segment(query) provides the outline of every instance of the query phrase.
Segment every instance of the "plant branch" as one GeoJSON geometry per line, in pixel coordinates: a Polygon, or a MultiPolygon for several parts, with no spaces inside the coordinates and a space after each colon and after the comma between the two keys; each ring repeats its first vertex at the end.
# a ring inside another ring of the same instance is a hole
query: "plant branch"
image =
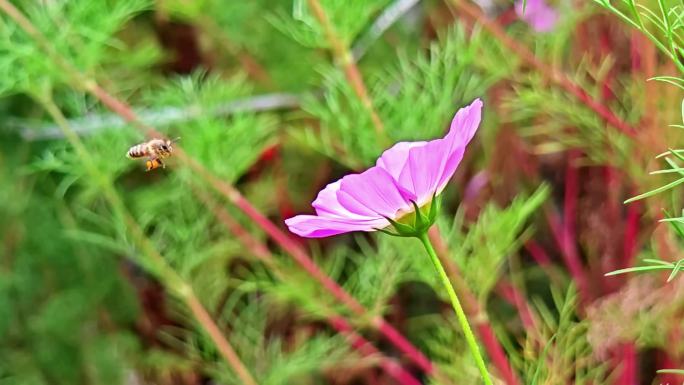
{"type": "Polygon", "coordinates": [[[244,385],[258,385],[228,341],[222,334],[219,328],[195,295],[192,289],[167,263],[163,257],[156,250],[132,216],[127,211],[124,205],[105,176],[98,171],[86,148],[77,135],[69,126],[66,119],[51,97],[40,98],[41,103],[48,113],[63,130],[70,143],[74,147],[93,178],[103,190],[105,197],[116,212],[125,222],[135,238],[150,260],[154,270],[156,271],[167,288],[185,302],[200,325],[207,333],[223,357],[235,372],[244,385]]]}
{"type": "Polygon", "coordinates": [[[338,64],[342,66],[346,77],[358,97],[370,115],[377,137],[382,141],[387,141],[383,123],[374,107],[365,85],[361,74],[355,62],[352,54],[346,44],[341,40],[319,1],[320,0],[308,0],[308,3],[312,9],[314,15],[323,28],[327,39],[331,47],[334,56],[338,64]]]}
{"type": "MultiPolygon", "coordinates": [[[[323,272],[299,245],[255,208],[235,187],[213,175],[194,159],[186,154],[179,146],[175,151],[176,157],[212,186],[217,191],[223,195],[233,204],[244,213],[284,250],[294,258],[296,262],[314,278],[340,302],[357,315],[362,316],[367,315],[367,310],[355,299],[333,280],[323,272]]],[[[84,89],[96,98],[109,109],[119,115],[128,122],[144,131],[149,137],[164,137],[157,130],[141,121],[130,106],[114,97],[93,80],[85,77],[81,72],[68,62],[55,51],[44,36],[7,0],[0,0],[0,8],[41,45],[46,52],[73,80],[75,87],[84,89]]],[[[435,375],[434,366],[422,353],[391,325],[380,316],[376,316],[371,323],[376,329],[426,373],[435,375]]]]}
{"type": "Polygon", "coordinates": [[[583,88],[576,84],[565,74],[560,70],[545,63],[538,59],[527,47],[510,37],[501,26],[494,21],[487,18],[476,6],[469,3],[465,0],[448,0],[455,8],[467,16],[480,24],[486,30],[499,40],[502,44],[521,59],[525,63],[536,70],[549,81],[562,88],[594,112],[609,125],[617,129],[630,138],[635,138],[637,132],[635,128],[616,115],[606,106],[587,93],[583,88]]]}
{"type": "MultiPolygon", "coordinates": [[[[207,207],[211,209],[215,216],[257,259],[263,263],[282,281],[289,279],[277,265],[274,257],[265,245],[252,235],[236,221],[226,209],[222,207],[207,193],[198,189],[194,189],[196,195],[203,203],[207,207]]],[[[392,377],[404,385],[420,385],[419,381],[410,373],[393,360],[386,356],[369,341],[354,331],[347,320],[338,314],[325,317],[328,323],[341,334],[345,336],[352,347],[364,357],[375,356],[380,359],[379,365],[392,377]]]]}
{"type": "MultiPolygon", "coordinates": [[[[262,214],[231,185],[217,178],[195,162],[192,158],[185,156],[184,161],[201,177],[206,180],[220,193],[243,212],[300,265],[306,271],[326,289],[337,300],[358,316],[363,317],[369,312],[360,303],[326,274],[318,266],[299,244],[282,231],[262,214]]],[[[433,375],[437,375],[435,368],[427,358],[400,333],[380,316],[376,316],[370,323],[375,328],[425,372],[433,375]]]]}

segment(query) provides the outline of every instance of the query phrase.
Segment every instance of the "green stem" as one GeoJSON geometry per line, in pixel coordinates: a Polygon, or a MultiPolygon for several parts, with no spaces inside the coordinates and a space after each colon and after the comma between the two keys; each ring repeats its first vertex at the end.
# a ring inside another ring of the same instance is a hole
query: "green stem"
{"type": "Polygon", "coordinates": [[[447,291],[450,300],[466,339],[468,346],[475,361],[482,377],[486,385],[493,385],[492,381],[489,374],[483,357],[481,353],[477,342],[469,324],[467,318],[459,300],[443,267],[428,237],[427,232],[424,232],[418,237],[423,244],[435,267],[443,285],[447,291]]]}

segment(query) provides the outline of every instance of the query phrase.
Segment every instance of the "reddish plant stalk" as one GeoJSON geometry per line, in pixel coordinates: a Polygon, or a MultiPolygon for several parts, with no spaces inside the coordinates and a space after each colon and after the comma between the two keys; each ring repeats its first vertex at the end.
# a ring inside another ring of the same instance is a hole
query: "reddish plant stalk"
{"type": "Polygon", "coordinates": [[[576,162],[580,155],[579,150],[574,149],[569,152],[568,157],[565,176],[564,209],[564,220],[560,219],[557,213],[547,206],[545,209],[546,218],[554,238],[559,247],[563,259],[571,275],[577,286],[582,302],[586,304],[591,297],[590,293],[589,282],[578,252],[576,244],[576,220],[577,202],[579,190],[579,171],[576,166],[576,162]]]}
{"type": "Polygon", "coordinates": [[[530,255],[545,272],[552,282],[561,283],[563,280],[559,271],[555,270],[551,259],[545,249],[534,240],[528,240],[524,246],[530,255]]]}
{"type": "Polygon", "coordinates": [[[340,38],[335,30],[319,0],[308,0],[308,3],[312,10],[314,15],[323,28],[327,39],[336,60],[343,68],[346,77],[353,89],[355,93],[370,115],[373,124],[378,138],[382,141],[386,141],[383,123],[376,111],[363,80],[361,73],[358,68],[349,49],[340,38]]]}
{"type": "Polygon", "coordinates": [[[506,384],[511,385],[519,385],[521,383],[511,366],[504,350],[496,337],[492,328],[488,320],[486,312],[482,309],[476,297],[470,290],[460,274],[458,268],[448,256],[449,254],[448,248],[441,236],[437,227],[433,226],[429,231],[429,236],[439,258],[461,301],[465,313],[478,334],[487,354],[506,384]]]}
{"type": "MultiPolygon", "coordinates": [[[[92,177],[99,183],[104,195],[114,210],[122,219],[141,248],[155,265],[155,269],[162,283],[184,301],[199,324],[209,336],[221,355],[233,370],[242,383],[246,385],[258,385],[228,341],[223,335],[217,325],[196,296],[192,288],[169,266],[164,258],[151,243],[135,220],[126,209],[123,203],[107,180],[99,175],[96,168],[88,167],[92,177]]],[[[85,163],[91,165],[92,161],[86,148],[80,139],[71,128],[61,111],[51,98],[47,98],[42,101],[43,106],[49,114],[61,128],[71,144],[85,163]]]]}
{"type": "Polygon", "coordinates": [[[636,134],[636,130],[631,125],[624,121],[616,115],[606,106],[595,99],[569,78],[562,71],[539,60],[527,47],[510,37],[501,26],[494,21],[487,18],[476,6],[471,4],[464,0],[448,0],[451,4],[470,18],[478,22],[486,30],[493,35],[505,46],[514,53],[525,63],[536,70],[548,80],[562,88],[567,92],[593,111],[604,121],[629,137],[634,138],[636,134]]]}
{"type": "Polygon", "coordinates": [[[583,294],[585,302],[591,298],[589,283],[589,279],[580,258],[577,246],[576,228],[579,191],[579,170],[577,163],[581,156],[580,150],[576,149],[571,149],[568,153],[568,157],[566,165],[563,215],[562,232],[562,244],[561,249],[565,250],[564,254],[568,268],[573,270],[573,276],[580,279],[577,283],[578,287],[583,294]]]}
{"type": "MultiPolygon", "coordinates": [[[[358,315],[365,315],[366,309],[323,272],[318,267],[308,255],[291,239],[257,210],[231,185],[217,178],[179,148],[175,151],[177,157],[206,180],[218,191],[247,215],[258,225],[277,243],[285,250],[308,272],[316,279],[337,299],[358,315]]],[[[131,107],[111,95],[93,80],[89,79],[57,53],[47,40],[19,10],[6,0],[0,0],[0,8],[43,47],[48,54],[72,79],[77,86],[85,90],[94,96],[105,106],[122,117],[126,121],[144,130],[148,136],[164,137],[152,127],[141,122],[131,107]]],[[[372,324],[374,326],[423,370],[429,374],[437,375],[431,362],[402,335],[382,318],[378,316],[373,319],[372,324]]]]}
{"type": "MultiPolygon", "coordinates": [[[[340,302],[357,315],[362,316],[366,315],[367,311],[360,303],[320,269],[299,244],[283,232],[265,217],[231,185],[219,179],[202,167],[195,160],[182,153],[178,153],[190,167],[242,211],[284,250],[306,271],[340,302]]],[[[380,316],[375,316],[371,323],[374,327],[424,371],[429,374],[436,375],[432,363],[400,333],[380,316]]]]}
{"type": "Polygon", "coordinates": [[[576,149],[571,149],[568,153],[568,157],[566,166],[564,202],[563,231],[563,239],[564,249],[574,249],[572,254],[577,254],[575,241],[576,237],[576,221],[577,205],[579,190],[579,171],[576,164],[581,156],[580,151],[576,149]]]}
{"type": "Polygon", "coordinates": [[[627,205],[627,213],[623,246],[623,254],[620,268],[628,267],[633,265],[637,250],[639,228],[640,212],[641,206],[640,202],[634,202],[627,205]]]}
{"type": "MultiPolygon", "coordinates": [[[[657,359],[657,369],[677,369],[681,368],[683,363],[673,359],[669,353],[665,352],[658,352],[657,359]]],[[[681,375],[675,374],[668,374],[660,374],[659,376],[660,380],[659,380],[658,384],[663,384],[665,385],[670,384],[674,385],[675,384],[681,383],[681,375]]]]}
{"type": "Polygon", "coordinates": [[[358,353],[365,357],[382,357],[380,365],[386,373],[403,385],[421,385],[421,383],[410,373],[395,361],[383,356],[381,352],[371,343],[362,336],[355,332],[346,320],[341,317],[331,317],[327,319],[331,326],[347,338],[351,346],[355,348],[358,353]]]}
{"type": "Polygon", "coordinates": [[[616,382],[616,384],[625,385],[638,384],[638,379],[637,372],[638,368],[637,361],[637,354],[636,349],[633,343],[624,343],[619,348],[618,359],[620,360],[620,364],[622,368],[619,378],[616,382]]]}
{"type": "Polygon", "coordinates": [[[543,267],[547,267],[552,265],[551,259],[546,252],[537,242],[533,240],[529,240],[525,244],[526,249],[535,261],[538,264],[543,267]]]}
{"type": "Polygon", "coordinates": [[[537,325],[534,313],[525,299],[524,295],[514,286],[512,284],[505,282],[500,282],[497,286],[497,292],[508,302],[516,308],[523,325],[526,330],[537,330],[537,325]]]}
{"type": "Polygon", "coordinates": [[[563,228],[562,222],[557,213],[551,208],[547,206],[544,209],[546,217],[548,223],[554,239],[559,247],[563,260],[567,267],[577,286],[582,302],[586,304],[591,297],[589,292],[588,281],[576,248],[574,247],[567,248],[563,228]]]}
{"type": "MultiPolygon", "coordinates": [[[[235,220],[226,209],[222,208],[209,194],[199,189],[194,189],[196,196],[213,212],[215,217],[257,258],[265,264],[281,279],[288,279],[275,264],[274,257],[265,245],[252,235],[235,220]]],[[[326,321],[336,330],[346,336],[349,343],[362,357],[375,356],[380,359],[380,367],[403,385],[419,385],[420,383],[415,377],[394,361],[384,355],[369,341],[354,331],[346,320],[341,316],[329,316],[326,321]]]]}
{"type": "MultiPolygon", "coordinates": [[[[617,169],[610,165],[605,165],[602,169],[606,187],[606,199],[605,212],[603,216],[607,223],[622,223],[622,216],[621,212],[623,207],[621,198],[622,182],[621,175],[617,169]]],[[[606,249],[603,252],[604,257],[599,268],[602,275],[609,271],[613,271],[626,266],[621,266],[621,256],[618,256],[617,245],[606,245],[606,249]]],[[[600,281],[601,285],[599,293],[604,294],[610,293],[618,289],[620,285],[627,276],[618,277],[604,278],[600,281]]],[[[621,228],[615,227],[612,232],[616,240],[619,236],[618,231],[623,230],[623,254],[627,241],[627,224],[621,228]]],[[[611,149],[606,149],[609,154],[611,149]]]]}

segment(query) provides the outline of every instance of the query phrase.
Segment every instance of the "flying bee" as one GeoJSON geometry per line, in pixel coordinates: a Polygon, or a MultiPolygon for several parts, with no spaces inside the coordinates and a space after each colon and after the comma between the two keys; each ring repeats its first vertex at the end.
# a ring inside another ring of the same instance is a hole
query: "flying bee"
{"type": "Polygon", "coordinates": [[[177,138],[172,140],[164,139],[155,139],[135,145],[129,149],[126,155],[129,158],[140,158],[147,157],[146,166],[146,172],[160,167],[165,168],[165,165],[162,160],[163,159],[170,157],[173,151],[173,143],[179,140],[181,138],[177,138]]]}

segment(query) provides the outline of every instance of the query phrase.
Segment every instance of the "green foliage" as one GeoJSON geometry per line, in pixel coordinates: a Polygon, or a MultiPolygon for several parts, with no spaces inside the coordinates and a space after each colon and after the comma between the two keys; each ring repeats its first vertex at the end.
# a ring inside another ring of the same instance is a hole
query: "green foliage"
{"type": "Polygon", "coordinates": [[[534,301],[536,313],[540,315],[536,322],[535,329],[529,330],[523,345],[523,356],[515,356],[513,361],[515,365],[520,365],[524,383],[533,385],[540,384],[559,385],[568,383],[581,384],[609,383],[609,373],[605,365],[600,362],[595,355],[587,337],[588,325],[586,321],[577,321],[576,316],[577,298],[574,290],[570,288],[563,294],[557,290],[552,290],[554,304],[550,307],[538,299],[534,301]]]}
{"type": "MultiPolygon", "coordinates": [[[[104,62],[108,62],[113,49],[117,51],[123,51],[123,47],[113,36],[124,24],[137,14],[149,7],[149,1],[143,0],[107,1],[92,2],[82,1],[52,2],[46,5],[29,1],[21,2],[21,8],[39,31],[49,38],[50,49],[57,55],[66,58],[78,68],[87,74],[93,72],[104,62]]],[[[46,54],[41,46],[4,15],[0,27],[1,40],[0,47],[0,91],[5,94],[21,92],[43,94],[46,90],[69,82],[68,74],[59,67],[54,55],[46,54]]],[[[119,55],[118,59],[124,59],[128,55],[119,55]]]]}
{"type": "MultiPolygon", "coordinates": [[[[232,0],[13,1],[47,41],[29,35],[4,12],[0,18],[0,112],[6,125],[0,133],[0,365],[0,384],[84,384],[171,383],[187,375],[191,382],[241,383],[187,303],[183,290],[191,288],[259,385],[364,381],[377,374],[378,360],[387,358],[409,367],[404,357],[377,335],[373,320],[385,316],[451,378],[471,384],[479,377],[455,321],[446,315],[443,291],[419,241],[376,234],[357,234],[308,244],[319,267],[369,310],[362,317],[350,311],[265,236],[263,230],[228,203],[234,196],[220,196],[178,155],[166,160],[167,168],[144,173],[144,162],[124,158],[128,147],[149,139],[139,128],[111,114],[86,89],[92,80],[134,107],[146,123],[178,142],[184,153],[217,179],[234,185],[276,225],[301,206],[330,178],[368,166],[393,141],[428,140],[442,136],[457,108],[480,96],[486,99],[484,124],[469,155],[485,149],[485,162],[492,157],[498,122],[520,126],[547,152],[582,146],[596,162],[607,162],[608,146],[627,164],[631,147],[624,137],[607,130],[596,114],[548,84],[542,76],[519,68],[519,60],[479,28],[459,24],[442,30],[431,4],[420,4],[396,27],[363,43],[372,50],[358,64],[375,110],[385,126],[380,141],[368,110],[328,50],[336,48],[306,0],[232,0]],[[340,315],[386,355],[362,358],[328,322],[340,315]],[[271,260],[261,260],[218,218],[223,209],[274,255],[271,260]],[[287,111],[264,111],[253,99],[260,91],[290,95],[287,111]],[[168,74],[168,60],[195,60],[191,75],[168,74]],[[504,79],[518,88],[499,111],[499,97],[504,79]],[[209,208],[198,192],[216,198],[217,205],[209,208]],[[167,39],[165,28],[182,34],[167,39]],[[72,128],[80,134],[79,141],[68,135],[72,128]],[[196,43],[199,57],[187,52],[196,43]],[[431,40],[433,26],[439,37],[431,40]]],[[[506,205],[487,202],[474,222],[465,221],[464,207],[451,220],[448,204],[438,221],[451,259],[483,306],[495,297],[493,290],[505,272],[507,260],[532,233],[531,221],[551,189],[543,187],[532,193],[509,191],[515,198],[506,205]]],[[[525,384],[603,383],[606,371],[593,355],[586,341],[587,322],[580,321],[572,292],[562,299],[553,288],[554,310],[535,302],[540,318],[537,330],[529,330],[515,365],[525,384]]],[[[320,1],[343,49],[352,46],[390,1],[320,1]]],[[[538,56],[561,62],[570,56],[570,32],[585,13],[566,19],[563,29],[543,37],[526,35],[519,24],[509,30],[523,41],[535,41],[538,56]]],[[[582,64],[572,78],[595,97],[613,62],[608,58],[596,67],[582,64]]],[[[665,47],[680,43],[680,12],[676,6],[661,18],[665,47]]],[[[642,111],[627,109],[635,95],[624,93],[610,106],[631,123],[640,120],[642,111]]],[[[682,173],[680,149],[671,151],[666,160],[671,168],[661,173],[682,173]]],[[[683,264],[656,263],[676,275],[683,264]]],[[[643,10],[642,16],[659,29],[657,17],[643,10]]],[[[496,328],[502,339],[515,333],[505,327],[496,328]]],[[[462,165],[463,180],[471,175],[469,160],[462,165]]],[[[670,218],[676,232],[681,233],[681,218],[670,218]]],[[[682,86],[678,78],[658,77],[663,80],[682,86]]],[[[512,356],[521,348],[510,343],[512,356]]]]}
{"type": "Polygon", "coordinates": [[[167,130],[169,137],[181,137],[179,144],[192,156],[203,160],[205,167],[226,181],[233,182],[247,170],[257,159],[260,154],[271,142],[277,120],[268,114],[236,113],[227,118],[217,116],[211,112],[226,102],[237,99],[248,94],[250,90],[242,78],[226,80],[213,76],[204,76],[200,73],[189,77],[177,79],[159,90],[153,90],[143,98],[151,105],[168,107],[179,106],[188,107],[196,112],[191,118],[178,124],[172,124],[167,130]]]}
{"type": "Polygon", "coordinates": [[[682,269],[682,265],[684,262],[684,260],[680,260],[675,263],[668,262],[655,259],[649,259],[647,258],[642,260],[649,265],[627,268],[613,271],[606,274],[606,276],[616,275],[621,274],[628,273],[645,271],[666,270],[671,270],[672,272],[666,281],[669,282],[676,277],[676,276],[682,269]]]}
{"type": "MultiPolygon", "coordinates": [[[[626,136],[615,129],[606,127],[605,123],[595,113],[576,101],[574,97],[557,88],[544,87],[545,79],[537,74],[533,73],[522,77],[514,95],[510,95],[503,105],[509,113],[508,120],[521,126],[521,134],[533,143],[535,154],[550,154],[562,152],[574,148],[581,148],[585,150],[592,163],[599,164],[609,162],[619,165],[630,171],[633,170],[632,143],[626,136]],[[612,153],[604,150],[608,147],[612,148],[612,153]]],[[[599,92],[598,87],[590,85],[589,79],[596,78],[601,79],[610,67],[610,62],[605,64],[594,73],[588,73],[575,77],[576,82],[584,85],[583,89],[596,97],[599,92]]],[[[614,102],[615,110],[619,110],[623,102],[614,102]]],[[[636,120],[636,116],[630,120],[636,120]]]]}
{"type": "MultiPolygon", "coordinates": [[[[599,4],[612,12],[634,28],[640,31],[650,39],[660,51],[666,55],[677,67],[680,72],[680,76],[657,76],[650,79],[664,82],[681,89],[684,81],[681,77],[684,72],[684,32],[684,5],[673,1],[657,0],[657,7],[637,3],[635,0],[622,0],[619,6],[615,6],[608,0],[594,0],[599,4]]],[[[684,170],[678,163],[684,161],[683,151],[670,148],[667,152],[660,154],[656,158],[663,158],[667,164],[666,168],[651,172],[651,174],[680,174],[679,178],[651,190],[627,199],[624,203],[630,203],[660,194],[673,189],[684,182],[684,170]]],[[[681,261],[671,263],[654,259],[643,259],[649,265],[617,270],[608,274],[612,275],[640,271],[667,269],[672,271],[667,281],[673,280],[681,268],[681,261]]],[[[684,232],[681,228],[682,217],[670,217],[662,221],[671,223],[676,234],[684,239],[684,232]]],[[[684,124],[684,98],[682,104],[682,121],[684,124]]],[[[683,125],[671,125],[680,129],[683,125]]]]}
{"type": "MultiPolygon", "coordinates": [[[[232,330],[229,336],[235,350],[240,353],[240,357],[247,367],[252,369],[259,384],[272,385],[281,385],[301,381],[306,378],[313,379],[320,378],[325,370],[332,368],[343,368],[348,363],[355,362],[355,357],[348,350],[342,336],[319,333],[312,336],[305,333],[299,333],[289,338],[269,333],[269,323],[272,317],[281,315],[285,309],[267,299],[260,298],[254,294],[238,290],[233,293],[220,312],[219,320],[226,330],[232,330]]],[[[207,374],[223,383],[234,384],[241,384],[228,366],[218,358],[211,341],[206,335],[199,334],[190,329],[170,328],[164,331],[165,340],[177,348],[185,351],[186,356],[193,357],[197,362],[201,362],[207,374]]],[[[179,313],[179,317],[185,318],[189,316],[179,313]]]]}
{"type": "MultiPolygon", "coordinates": [[[[390,142],[405,140],[427,140],[442,136],[456,110],[482,94],[486,88],[508,73],[511,68],[501,64],[500,51],[494,43],[477,32],[469,33],[458,25],[443,35],[438,43],[431,44],[427,54],[411,58],[405,54],[399,55],[397,65],[369,80],[374,105],[378,110],[390,142]],[[483,51],[489,54],[483,57],[483,51]]],[[[320,128],[295,131],[294,135],[309,147],[353,169],[370,164],[387,146],[376,139],[377,135],[368,112],[341,73],[329,69],[324,71],[324,98],[311,95],[305,100],[303,108],[320,121],[320,128]]]]}
{"type": "Polygon", "coordinates": [[[0,337],[4,342],[0,348],[0,377],[5,384],[64,384],[85,383],[102,384],[122,382],[139,352],[139,344],[130,330],[138,314],[138,309],[131,289],[120,274],[111,274],[118,269],[115,259],[101,253],[101,249],[71,235],[79,229],[75,213],[76,209],[54,192],[59,179],[46,175],[26,174],[21,172],[21,164],[32,149],[25,145],[15,148],[3,144],[0,159],[2,165],[0,173],[0,231],[4,236],[4,246],[0,254],[0,337]]]}
{"type": "MultiPolygon", "coordinates": [[[[335,31],[342,44],[349,46],[354,39],[367,24],[373,14],[386,4],[389,0],[356,1],[334,0],[324,0],[320,2],[326,13],[328,19],[334,22],[335,31]]],[[[313,11],[306,0],[294,0],[291,15],[283,13],[271,19],[272,23],[284,33],[302,45],[312,47],[325,47],[332,48],[330,42],[327,38],[325,28],[318,21],[313,11]]]]}
{"type": "Polygon", "coordinates": [[[614,13],[624,21],[644,34],[670,59],[676,64],[680,72],[684,72],[684,65],[682,61],[684,38],[682,30],[684,26],[684,6],[668,0],[657,0],[657,6],[653,7],[638,3],[634,0],[621,0],[616,7],[608,0],[594,0],[599,4],[614,13]]]}
{"type": "Polygon", "coordinates": [[[459,267],[469,286],[478,296],[485,297],[490,293],[497,281],[507,257],[518,249],[529,235],[529,230],[525,230],[527,221],[537,210],[549,195],[549,189],[543,185],[538,190],[528,197],[520,196],[513,200],[508,207],[501,209],[492,204],[484,209],[475,223],[465,226],[467,230],[463,230],[463,222],[457,217],[450,226],[440,226],[449,245],[450,254],[459,267]]]}

